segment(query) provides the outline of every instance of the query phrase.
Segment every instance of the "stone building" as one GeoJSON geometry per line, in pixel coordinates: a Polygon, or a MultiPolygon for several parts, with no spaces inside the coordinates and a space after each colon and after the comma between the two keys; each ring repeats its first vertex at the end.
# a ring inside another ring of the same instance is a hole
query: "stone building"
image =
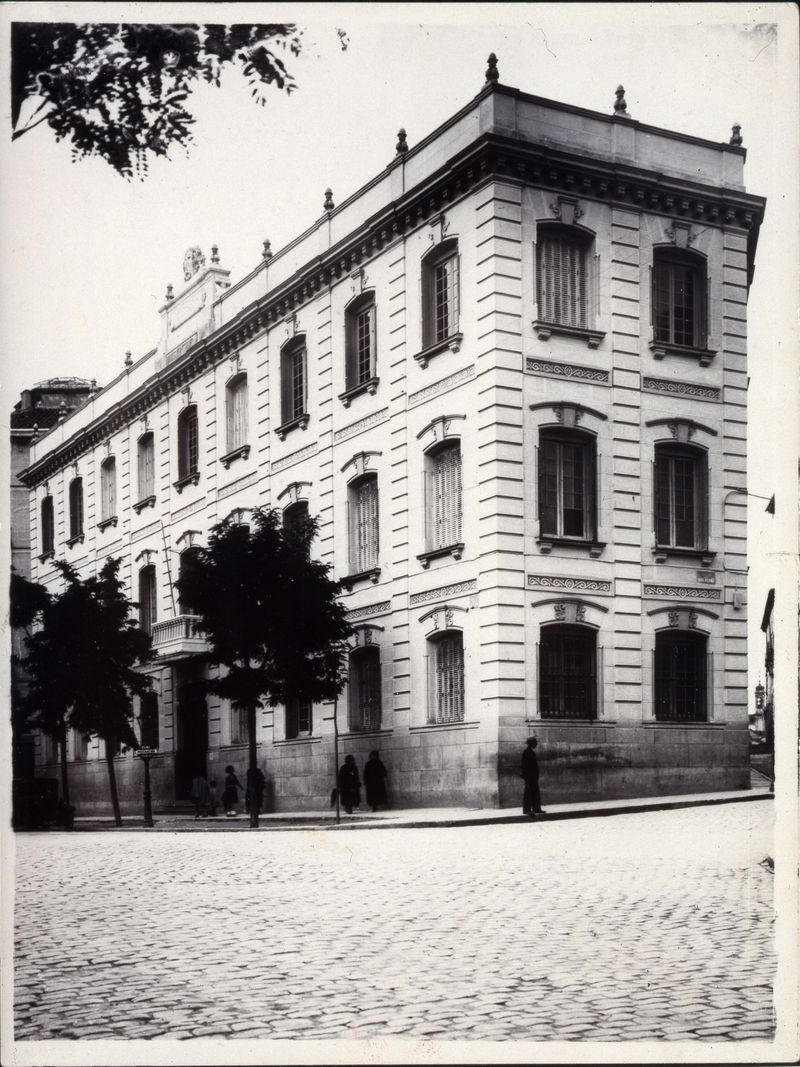
{"type": "MultiPolygon", "coordinates": [[[[526,735],[538,735],[544,802],[744,788],[749,782],[745,582],[746,498],[729,493],[746,480],[746,306],[764,200],[744,192],[741,136],[720,143],[647,125],[628,116],[622,89],[609,115],[551,101],[499,84],[493,56],[482,92],[413,147],[401,131],[393,161],[369,183],[336,206],[328,189],[320,217],[279,253],[268,246],[249,275],[232,282],[217,253],[187,252],[183,286],[163,302],[159,343],[36,444],[28,471],[34,577],[49,582],[54,555],[68,558],[87,573],[116,553],[156,648],[154,697],[139,714],[144,738],[160,750],[152,765],[156,802],[166,806],[185,800],[197,768],[219,778],[226,763],[245,769],[245,722],[222,702],[198,692],[198,639],[173,587],[184,555],[220,520],[258,504],[320,518],[316,551],[347,584],[346,602],[356,630],[347,689],[339,705],[341,748],[362,763],[371,748],[382,751],[396,805],[513,805],[520,801],[519,756],[526,735]]],[[[333,707],[290,703],[258,714],[259,760],[276,810],[322,807],[333,780],[333,707]]],[[[76,739],[71,777],[83,811],[106,802],[100,745],[76,739]]],[[[140,765],[122,753],[117,772],[124,801],[138,805],[140,765]]]]}

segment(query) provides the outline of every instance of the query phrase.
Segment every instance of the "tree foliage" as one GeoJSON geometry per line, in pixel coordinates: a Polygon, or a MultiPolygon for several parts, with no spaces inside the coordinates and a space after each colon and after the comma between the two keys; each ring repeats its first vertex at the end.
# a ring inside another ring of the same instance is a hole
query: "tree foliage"
{"type": "Polygon", "coordinates": [[[94,155],[102,157],[124,177],[145,176],[151,156],[165,156],[172,145],[186,148],[192,140],[193,117],[185,105],[191,91],[200,80],[219,87],[221,72],[228,65],[238,68],[250,84],[252,97],[263,106],[270,85],[289,93],[297,86],[283,59],[286,55],[299,56],[302,36],[293,24],[91,24],[14,22],[12,26],[12,110],[13,140],[46,121],[58,140],[71,139],[73,160],[94,155]],[[26,123],[19,125],[25,102],[38,100],[38,105],[26,123]]]}
{"type": "MultiPolygon", "coordinates": [[[[224,668],[219,677],[207,680],[206,688],[248,712],[249,765],[254,779],[256,768],[255,709],[286,702],[289,697],[316,702],[334,699],[344,687],[348,639],[352,632],[343,604],[339,601],[340,585],[329,577],[329,566],[310,558],[310,547],[318,526],[311,520],[285,531],[275,510],[253,509],[250,526],[226,521],[213,528],[207,546],[188,553],[177,585],[181,601],[200,619],[196,627],[209,641],[208,662],[224,668]]],[[[258,826],[257,808],[251,803],[251,825],[258,826]]]]}

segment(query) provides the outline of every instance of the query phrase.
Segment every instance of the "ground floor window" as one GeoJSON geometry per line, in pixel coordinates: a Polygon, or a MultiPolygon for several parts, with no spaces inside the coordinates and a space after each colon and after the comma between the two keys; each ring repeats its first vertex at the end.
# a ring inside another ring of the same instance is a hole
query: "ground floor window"
{"type": "Polygon", "coordinates": [[[585,627],[564,625],[542,627],[539,649],[539,713],[542,718],[577,719],[594,719],[597,714],[597,647],[595,631],[585,627]]]}
{"type": "Polygon", "coordinates": [[[156,693],[148,692],[141,697],[140,724],[141,744],[145,747],[157,749],[159,745],[159,718],[158,699],[156,693]]]}
{"type": "Polygon", "coordinates": [[[285,737],[289,739],[310,735],[312,731],[312,702],[296,697],[288,697],[286,705],[285,737]]]}
{"type": "Polygon", "coordinates": [[[709,672],[706,635],[685,631],[664,631],[656,634],[656,643],[654,659],[654,696],[655,718],[661,721],[704,721],[707,717],[708,683],[709,672]]]}
{"type": "Polygon", "coordinates": [[[381,666],[379,649],[374,646],[354,650],[350,657],[349,686],[349,709],[350,729],[356,731],[379,729],[381,724],[381,666]]]}
{"type": "Polygon", "coordinates": [[[460,632],[442,634],[429,640],[428,666],[429,674],[429,721],[435,723],[460,722],[464,720],[465,703],[464,698],[464,659],[463,638],[460,632]]]}
{"type": "Polygon", "coordinates": [[[248,744],[248,714],[246,708],[241,708],[231,707],[230,712],[230,741],[232,745],[244,744],[248,744]]]}
{"type": "Polygon", "coordinates": [[[72,740],[73,760],[78,762],[87,760],[88,756],[88,738],[79,731],[73,729],[72,734],[72,740]]]}

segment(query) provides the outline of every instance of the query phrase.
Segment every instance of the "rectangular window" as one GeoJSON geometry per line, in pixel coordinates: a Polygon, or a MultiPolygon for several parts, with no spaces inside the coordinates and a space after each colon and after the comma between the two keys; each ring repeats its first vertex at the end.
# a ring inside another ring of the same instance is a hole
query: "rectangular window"
{"type": "Polygon", "coordinates": [[[378,482],[376,477],[369,477],[349,488],[350,574],[358,574],[378,567],[379,555],[379,533],[378,482]]]}
{"type": "Polygon", "coordinates": [[[79,477],[72,480],[69,489],[70,523],[70,540],[74,540],[83,535],[83,504],[82,479],[79,477]]]}
{"type": "Polygon", "coordinates": [[[155,494],[154,466],[154,439],[151,432],[139,439],[138,448],[138,486],[139,500],[145,500],[155,494]]]}
{"type": "Polygon", "coordinates": [[[437,639],[431,642],[433,675],[432,684],[432,721],[439,723],[459,722],[464,720],[464,658],[462,637],[460,633],[454,633],[437,639]]]}
{"type": "Polygon", "coordinates": [[[708,676],[706,647],[707,641],[704,635],[682,631],[657,633],[654,660],[655,716],[658,721],[705,721],[707,717],[707,692],[708,676]]]}
{"type": "Polygon", "coordinates": [[[73,760],[77,762],[87,761],[88,756],[88,740],[83,734],[76,730],[72,730],[72,742],[73,760]]]}
{"type": "Polygon", "coordinates": [[[540,439],[539,454],[539,505],[540,535],[588,540],[595,536],[595,453],[594,442],[587,439],[547,436],[543,434],[540,439]]]}
{"type": "Polygon", "coordinates": [[[706,343],[705,314],[705,272],[700,264],[659,256],[653,264],[653,319],[655,340],[670,344],[692,347],[703,347],[706,343]]]}
{"type": "Polygon", "coordinates": [[[53,497],[48,495],[43,499],[41,507],[41,552],[44,554],[52,553],[54,549],[54,518],[53,497]]]}
{"type": "Polygon", "coordinates": [[[310,735],[312,730],[312,705],[310,701],[300,699],[296,697],[288,697],[286,704],[286,738],[291,739],[310,735]]]}
{"type": "Polygon", "coordinates": [[[231,745],[243,745],[248,743],[248,713],[246,708],[237,708],[231,707],[230,712],[230,721],[231,745]]]}
{"type": "Polygon", "coordinates": [[[295,343],[293,347],[285,348],[281,354],[281,418],[282,424],[292,422],[306,413],[306,350],[304,345],[295,343]]]}
{"type": "Polygon", "coordinates": [[[445,446],[438,452],[427,458],[426,482],[428,535],[428,549],[433,550],[460,543],[462,535],[462,473],[460,444],[455,442],[445,446]]]}
{"type": "Polygon", "coordinates": [[[246,376],[242,375],[235,380],[227,389],[227,447],[229,452],[233,451],[246,445],[248,436],[247,415],[248,392],[246,376]]]}
{"type": "Polygon", "coordinates": [[[457,288],[458,284],[458,264],[457,257],[453,256],[437,264],[434,270],[434,301],[435,331],[434,342],[442,341],[456,332],[458,328],[458,316],[457,312],[458,302],[457,288]]]}
{"type": "Polygon", "coordinates": [[[705,457],[698,454],[673,452],[658,448],[655,465],[655,519],[656,541],[659,546],[704,550],[707,541],[706,528],[707,502],[707,471],[705,457]]]}
{"type": "Polygon", "coordinates": [[[149,565],[141,568],[139,575],[139,628],[150,635],[153,624],[156,620],[157,603],[156,580],[155,566],[149,565]]]}
{"type": "Polygon", "coordinates": [[[579,328],[587,327],[587,288],[586,249],[584,244],[565,235],[547,235],[541,234],[537,245],[538,289],[539,317],[545,322],[579,328]]]}
{"type": "Polygon", "coordinates": [[[366,647],[353,652],[350,658],[349,691],[350,728],[355,731],[379,729],[381,724],[381,667],[378,647],[366,647]]]}
{"type": "Polygon", "coordinates": [[[198,420],[196,406],[191,406],[183,410],[179,416],[178,427],[178,445],[179,479],[183,479],[197,473],[199,456],[198,420]]]}
{"type": "Polygon", "coordinates": [[[101,465],[101,522],[116,516],[116,465],[114,459],[108,459],[101,465]]]}
{"type": "Polygon", "coordinates": [[[142,746],[157,749],[159,745],[159,712],[157,694],[151,691],[142,695],[140,705],[140,738],[142,746]]]}
{"type": "Polygon", "coordinates": [[[554,625],[542,628],[539,656],[539,713],[542,718],[593,719],[597,713],[597,654],[595,633],[576,627],[554,625]]]}

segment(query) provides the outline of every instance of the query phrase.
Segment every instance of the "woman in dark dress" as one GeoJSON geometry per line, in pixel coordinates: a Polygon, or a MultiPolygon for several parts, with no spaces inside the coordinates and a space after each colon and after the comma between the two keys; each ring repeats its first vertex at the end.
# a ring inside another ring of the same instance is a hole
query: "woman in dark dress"
{"type": "Polygon", "coordinates": [[[242,788],[232,765],[228,765],[225,769],[225,781],[224,790],[221,798],[223,807],[228,817],[237,815],[236,807],[238,803],[238,789],[242,788]]]}
{"type": "Polygon", "coordinates": [[[354,756],[348,755],[338,773],[338,784],[341,802],[348,814],[352,813],[353,808],[360,806],[360,788],[361,784],[354,756]]]}
{"type": "Polygon", "coordinates": [[[378,750],[372,750],[364,767],[363,778],[366,794],[367,803],[371,806],[373,812],[377,811],[379,805],[387,806],[387,798],[386,783],[387,771],[385,766],[380,759],[378,750]]]}

